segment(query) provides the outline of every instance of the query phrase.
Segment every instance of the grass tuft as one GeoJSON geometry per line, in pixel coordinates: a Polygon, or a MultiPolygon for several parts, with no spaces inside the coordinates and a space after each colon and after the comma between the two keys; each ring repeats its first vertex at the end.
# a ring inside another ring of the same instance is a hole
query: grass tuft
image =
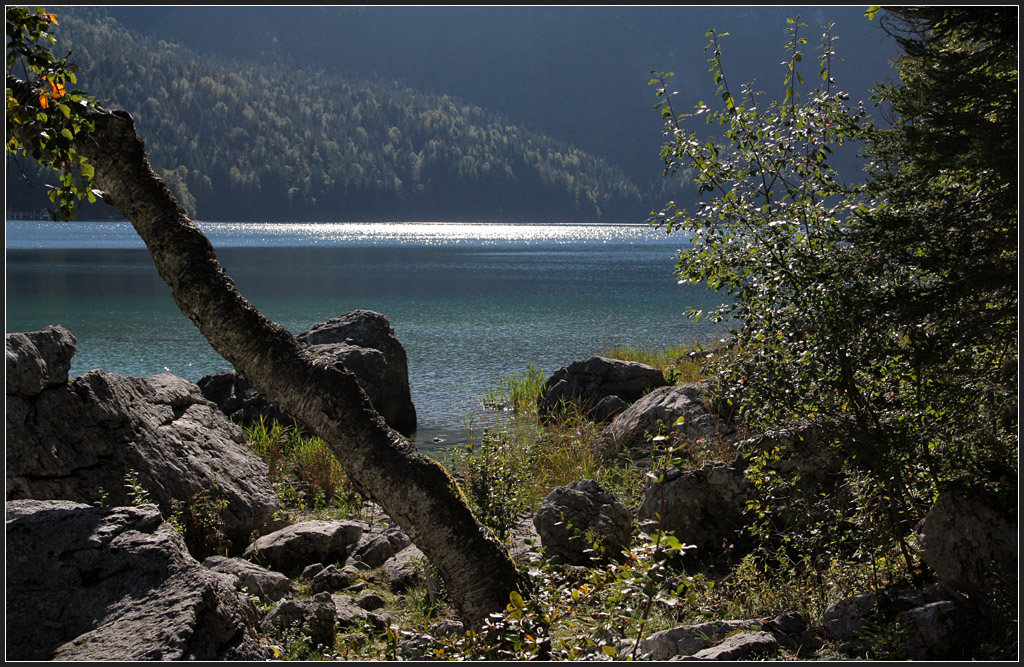
{"type": "Polygon", "coordinates": [[[680,344],[658,349],[635,346],[623,345],[605,349],[603,356],[614,359],[637,362],[645,364],[662,371],[668,381],[674,384],[684,384],[697,382],[705,378],[701,364],[707,353],[699,346],[692,344],[680,344]]]}

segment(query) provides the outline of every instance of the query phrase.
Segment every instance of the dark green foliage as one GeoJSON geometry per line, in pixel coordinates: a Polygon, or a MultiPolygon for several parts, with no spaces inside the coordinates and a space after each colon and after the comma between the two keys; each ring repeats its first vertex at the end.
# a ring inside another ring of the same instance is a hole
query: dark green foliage
{"type": "Polygon", "coordinates": [[[271,62],[243,63],[194,53],[181,47],[130,33],[109,17],[78,7],[61,16],[62,41],[72,48],[93,95],[109,108],[122,108],[133,114],[154,165],[189,212],[206,220],[308,221],[371,220],[637,220],[641,209],[640,191],[620,170],[580,150],[510,123],[506,119],[448,96],[419,93],[392,81],[360,81],[339,72],[297,68],[271,62]]]}
{"type": "Polygon", "coordinates": [[[500,541],[507,541],[523,511],[531,509],[533,491],[529,475],[529,462],[530,452],[518,447],[509,434],[502,432],[485,432],[479,443],[473,443],[452,452],[450,467],[460,481],[469,502],[480,522],[492,530],[500,541]]]}
{"type": "Polygon", "coordinates": [[[182,536],[190,554],[199,562],[212,555],[226,555],[230,545],[223,532],[223,515],[229,505],[225,499],[214,497],[219,489],[215,489],[213,493],[204,489],[192,497],[190,501],[184,504],[172,501],[174,507],[171,521],[182,536]]]}
{"type": "Polygon", "coordinates": [[[1015,479],[1016,448],[1017,346],[1018,181],[1016,144],[1018,129],[1017,8],[936,8],[888,12],[884,18],[906,52],[896,65],[901,85],[879,85],[875,95],[892,109],[893,128],[871,133],[869,152],[873,158],[869,189],[877,204],[866,214],[854,237],[866,270],[891,282],[872,294],[867,306],[874,317],[882,317],[905,333],[907,366],[914,369],[913,409],[920,426],[941,449],[933,462],[946,475],[970,470],[973,479],[1015,479]]]}
{"type": "MultiPolygon", "coordinates": [[[[790,23],[781,102],[768,102],[750,86],[737,91],[725,76],[717,31],[710,32],[711,66],[723,105],[717,112],[700,102],[694,114],[679,116],[672,107],[664,74],[656,78],[667,140],[662,153],[668,172],[689,168],[705,198],[691,215],[670,203],[653,222],[691,235],[694,243],[682,253],[678,267],[680,280],[706,284],[732,299],[712,316],[732,319],[737,325],[717,371],[722,393],[740,401],[747,425],[764,428],[795,422],[817,423],[820,445],[836,447],[847,483],[858,493],[830,522],[858,527],[860,540],[877,544],[879,528],[900,548],[911,572],[915,570],[906,537],[944,483],[959,478],[1015,489],[1017,445],[1016,180],[1005,143],[1016,131],[1016,50],[1004,11],[957,10],[907,14],[920,32],[902,42],[908,52],[899,65],[901,84],[877,89],[896,115],[892,129],[878,129],[861,109],[849,109],[831,77],[832,28],[824,27],[818,59],[819,86],[809,91],[802,84],[803,40],[799,20],[790,23]],[[867,146],[870,180],[864,185],[844,183],[832,166],[833,155],[855,141],[867,146]],[[703,141],[683,124],[701,119],[722,129],[719,139],[703,141]]],[[[751,468],[768,497],[793,504],[793,480],[771,474],[771,451],[751,468]]]]}

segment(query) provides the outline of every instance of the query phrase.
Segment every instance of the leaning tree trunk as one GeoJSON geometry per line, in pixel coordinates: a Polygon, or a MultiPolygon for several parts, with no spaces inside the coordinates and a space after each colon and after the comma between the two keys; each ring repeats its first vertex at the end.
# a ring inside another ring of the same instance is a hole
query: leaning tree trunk
{"type": "MultiPolygon", "coordinates": [[[[129,219],[149,250],[158,271],[183,314],[193,321],[215,350],[246,376],[259,393],[306,425],[329,445],[355,487],[382,507],[405,530],[439,572],[465,623],[473,625],[506,606],[511,591],[521,591],[521,579],[506,550],[477,522],[452,478],[441,465],[417,451],[409,441],[387,426],[359,386],[353,373],[330,367],[306,352],[286,329],[266,318],[243,298],[219,262],[212,246],[151,168],[130,114],[120,111],[95,113],[95,130],[89,138],[76,140],[76,148],[95,168],[95,186],[129,219]]],[[[24,132],[26,127],[8,125],[8,133],[24,132]]]]}

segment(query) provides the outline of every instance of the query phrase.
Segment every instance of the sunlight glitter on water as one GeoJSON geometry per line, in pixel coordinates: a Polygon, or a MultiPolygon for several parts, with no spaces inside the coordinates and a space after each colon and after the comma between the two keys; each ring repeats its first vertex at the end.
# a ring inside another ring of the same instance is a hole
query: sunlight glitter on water
{"type": "MultiPolygon", "coordinates": [[[[642,224],[553,224],[418,222],[372,223],[223,223],[201,222],[197,225],[217,248],[383,246],[459,246],[480,247],[493,246],[564,245],[627,244],[669,241],[665,232],[642,224]]],[[[6,249],[87,248],[144,248],[142,241],[128,222],[59,223],[35,221],[6,221],[6,249]]],[[[671,242],[680,240],[677,234],[671,242]]]]}
{"type": "Polygon", "coordinates": [[[400,223],[201,223],[200,227],[217,247],[227,243],[249,246],[270,245],[320,245],[327,246],[357,244],[392,245],[406,244],[440,246],[465,244],[472,245],[496,245],[542,243],[566,244],[643,241],[665,235],[645,225],[629,224],[527,224],[404,222],[400,223]]]}

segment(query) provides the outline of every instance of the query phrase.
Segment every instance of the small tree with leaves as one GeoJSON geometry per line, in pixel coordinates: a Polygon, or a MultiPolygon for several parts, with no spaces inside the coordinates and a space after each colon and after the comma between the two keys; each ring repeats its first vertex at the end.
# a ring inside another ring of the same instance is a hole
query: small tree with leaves
{"type": "MultiPolygon", "coordinates": [[[[861,307],[865,294],[876,293],[883,278],[863,272],[849,238],[870,205],[861,186],[845,182],[833,165],[836,150],[863,137],[865,122],[864,108],[852,109],[832,78],[835,39],[832,25],[823,29],[817,62],[818,86],[808,92],[800,75],[806,41],[802,36],[799,19],[789,21],[781,100],[772,100],[749,83],[736,90],[726,76],[721,53],[721,33],[709,31],[709,61],[722,103],[719,111],[699,102],[694,113],[677,115],[664,73],[654,78],[667,139],[661,153],[668,174],[686,168],[703,198],[691,213],[671,202],[653,217],[652,223],[690,236],[693,242],[681,254],[677,268],[680,282],[703,283],[729,297],[729,302],[708,315],[736,323],[717,370],[720,392],[740,402],[742,418],[753,428],[766,429],[796,422],[820,425],[823,445],[838,447],[850,475],[868,476],[877,495],[890,498],[887,522],[909,565],[912,557],[902,537],[921,514],[916,510],[918,461],[903,445],[889,409],[889,391],[901,387],[910,370],[899,346],[904,333],[866,315],[861,307]],[[721,139],[701,140],[686,124],[700,119],[721,130],[721,139]]],[[[765,487],[787,483],[770,474],[770,456],[760,452],[750,474],[765,487]]],[[[751,509],[768,518],[779,508],[767,502],[751,509]]]]}
{"type": "MultiPolygon", "coordinates": [[[[748,425],[765,428],[795,422],[818,424],[823,445],[836,448],[859,503],[838,513],[838,520],[851,528],[882,525],[912,571],[915,562],[906,537],[944,485],[959,482],[1013,492],[1017,453],[1016,382],[1016,178],[1001,147],[1016,128],[1016,48],[1006,10],[935,9],[897,13],[914,31],[899,40],[908,52],[900,63],[901,85],[877,87],[878,99],[891,104],[896,116],[891,128],[878,128],[836,88],[831,74],[834,57],[832,26],[823,29],[818,60],[819,85],[805,93],[800,72],[805,42],[799,20],[790,20],[781,101],[768,101],[750,85],[736,91],[724,74],[718,31],[709,32],[710,64],[723,106],[717,111],[700,102],[693,114],[676,114],[664,73],[653,79],[664,121],[666,174],[685,168],[704,197],[690,214],[670,202],[651,223],[692,236],[677,265],[680,281],[706,284],[732,299],[710,316],[737,324],[718,366],[719,391],[739,401],[748,425]],[[868,179],[858,184],[845,183],[832,165],[836,150],[855,141],[866,147],[868,179]],[[685,124],[701,119],[721,129],[720,139],[702,141],[685,124]]],[[[753,465],[754,477],[770,486],[770,465],[753,465]]],[[[775,509],[764,503],[754,508],[767,517],[775,509]]]]}

